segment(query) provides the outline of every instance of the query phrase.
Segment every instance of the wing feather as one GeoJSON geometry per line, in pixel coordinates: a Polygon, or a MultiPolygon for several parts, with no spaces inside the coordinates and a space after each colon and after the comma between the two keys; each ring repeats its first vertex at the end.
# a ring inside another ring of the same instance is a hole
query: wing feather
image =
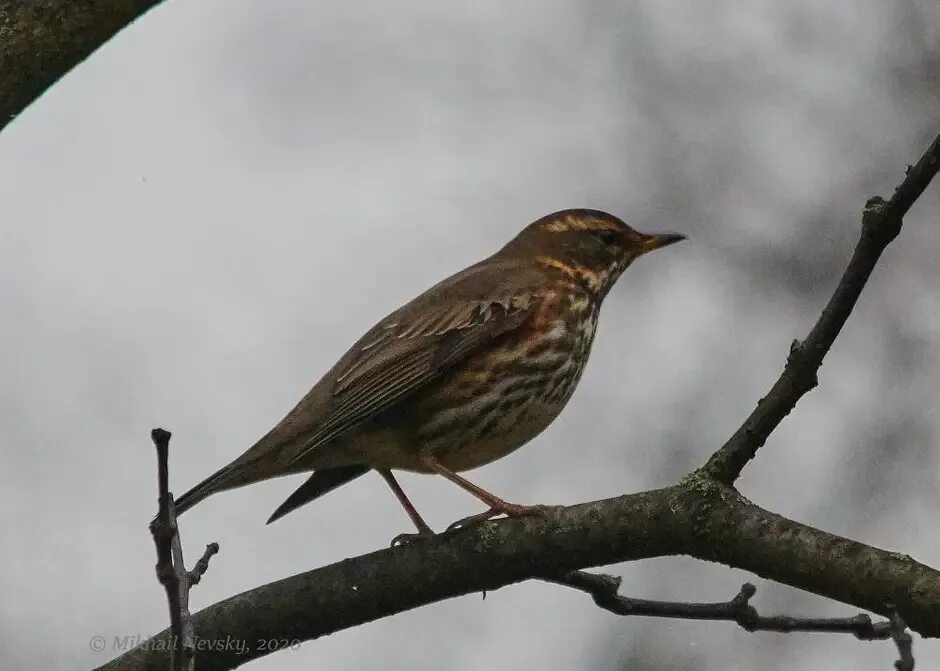
{"type": "Polygon", "coordinates": [[[316,429],[298,448],[289,463],[297,462],[314,449],[362,422],[380,413],[433,379],[490,340],[519,326],[532,314],[538,304],[538,294],[525,290],[497,300],[465,300],[436,311],[423,311],[410,320],[394,314],[371,330],[350,353],[348,363],[337,373],[330,409],[319,423],[316,429]]]}

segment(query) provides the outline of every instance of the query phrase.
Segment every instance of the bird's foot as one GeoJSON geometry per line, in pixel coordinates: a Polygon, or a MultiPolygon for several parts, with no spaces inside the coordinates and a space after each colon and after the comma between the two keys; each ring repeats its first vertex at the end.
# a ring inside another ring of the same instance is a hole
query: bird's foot
{"type": "Polygon", "coordinates": [[[446,529],[444,533],[448,533],[467,528],[488,520],[500,514],[501,512],[492,508],[487,511],[466,517],[458,520],[449,525],[446,529]]]}
{"type": "Polygon", "coordinates": [[[426,539],[432,538],[437,534],[429,527],[425,526],[424,528],[420,528],[417,533],[403,533],[394,537],[391,542],[390,547],[403,546],[426,539]]]}
{"type": "Polygon", "coordinates": [[[551,507],[543,505],[522,505],[503,502],[497,507],[492,507],[486,511],[458,520],[447,527],[445,533],[451,532],[470,527],[498,516],[502,514],[508,517],[544,516],[551,507]]]}
{"type": "Polygon", "coordinates": [[[551,507],[544,505],[522,505],[503,502],[503,505],[497,510],[508,517],[544,516],[551,507]]]}

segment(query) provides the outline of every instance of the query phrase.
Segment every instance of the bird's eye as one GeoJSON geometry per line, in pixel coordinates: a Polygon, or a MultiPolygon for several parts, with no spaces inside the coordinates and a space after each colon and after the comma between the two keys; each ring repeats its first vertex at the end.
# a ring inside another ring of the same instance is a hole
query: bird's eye
{"type": "Polygon", "coordinates": [[[610,230],[600,230],[595,233],[601,242],[608,246],[612,246],[617,243],[618,235],[616,231],[610,230]]]}

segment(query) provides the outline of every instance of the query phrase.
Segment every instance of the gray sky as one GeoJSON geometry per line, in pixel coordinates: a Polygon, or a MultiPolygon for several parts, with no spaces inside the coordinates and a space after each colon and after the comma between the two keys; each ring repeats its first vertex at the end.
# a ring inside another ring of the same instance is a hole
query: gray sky
{"type": "MultiPolygon", "coordinates": [[[[311,3],[298,0],[173,0],[144,17],[53,88],[0,135],[0,303],[7,318],[0,332],[4,569],[0,574],[0,667],[83,668],[115,656],[88,650],[91,636],[148,635],[167,625],[147,524],[155,508],[155,461],[147,432],[157,424],[173,430],[171,482],[178,493],[242,451],[271,426],[367,327],[425,287],[497,248],[531,220],[558,208],[584,206],[609,210],[641,229],[686,231],[692,242],[637,263],[610,296],[581,388],[554,427],[514,455],[471,474],[481,484],[519,503],[571,503],[669,484],[706,458],[740,422],[782,368],[789,342],[809,329],[852,251],[865,197],[889,192],[936,132],[940,97],[940,10],[933,2],[678,2],[416,2],[311,3]]],[[[766,508],[940,566],[937,524],[940,333],[938,189],[934,187],[913,209],[820,373],[820,385],[779,428],[740,483],[745,495],[766,508]]],[[[562,668],[609,669],[893,668],[894,648],[836,636],[747,634],[730,625],[616,618],[573,591],[535,583],[434,605],[335,635],[250,664],[251,669],[415,668],[562,668]]],[[[213,497],[183,518],[184,542],[193,561],[205,542],[217,540],[223,549],[193,597],[196,609],[262,583],[383,546],[410,524],[379,477],[370,475],[267,528],[263,521],[299,481],[283,479],[213,497]]],[[[855,610],[716,565],[676,558],[614,566],[628,594],[652,598],[722,600],[753,579],[761,611],[851,615],[855,610]]],[[[466,494],[435,478],[403,475],[402,482],[430,523],[438,528],[479,508],[466,494]]],[[[916,641],[914,650],[925,669],[940,655],[940,643],[916,641]]]]}

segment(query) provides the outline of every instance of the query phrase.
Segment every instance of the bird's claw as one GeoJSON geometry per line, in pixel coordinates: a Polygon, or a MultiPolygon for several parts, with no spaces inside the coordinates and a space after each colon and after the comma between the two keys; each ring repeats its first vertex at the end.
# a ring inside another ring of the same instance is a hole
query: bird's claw
{"type": "Polygon", "coordinates": [[[436,535],[429,527],[428,529],[420,531],[416,533],[402,533],[394,537],[390,543],[390,547],[394,547],[408,545],[422,540],[431,538],[436,535]]]}
{"type": "MultiPolygon", "coordinates": [[[[503,502],[499,507],[492,507],[485,511],[455,521],[446,528],[443,534],[451,533],[471,527],[500,515],[504,515],[508,517],[543,516],[554,507],[545,505],[522,505],[503,502]]],[[[402,546],[433,537],[437,534],[428,526],[415,533],[402,533],[393,538],[391,542],[391,547],[402,546]]]]}
{"type": "Polygon", "coordinates": [[[491,519],[499,515],[505,515],[509,517],[540,516],[544,516],[553,507],[544,505],[523,505],[506,503],[498,508],[491,508],[486,511],[457,520],[447,527],[444,533],[452,532],[467,528],[491,519]]]}
{"type": "Polygon", "coordinates": [[[544,517],[554,506],[542,505],[531,505],[507,504],[504,508],[499,511],[509,517],[544,517]]]}
{"type": "Polygon", "coordinates": [[[495,516],[500,514],[500,511],[491,508],[487,511],[459,519],[451,524],[446,528],[444,533],[449,533],[464,529],[490,519],[495,516]]]}

